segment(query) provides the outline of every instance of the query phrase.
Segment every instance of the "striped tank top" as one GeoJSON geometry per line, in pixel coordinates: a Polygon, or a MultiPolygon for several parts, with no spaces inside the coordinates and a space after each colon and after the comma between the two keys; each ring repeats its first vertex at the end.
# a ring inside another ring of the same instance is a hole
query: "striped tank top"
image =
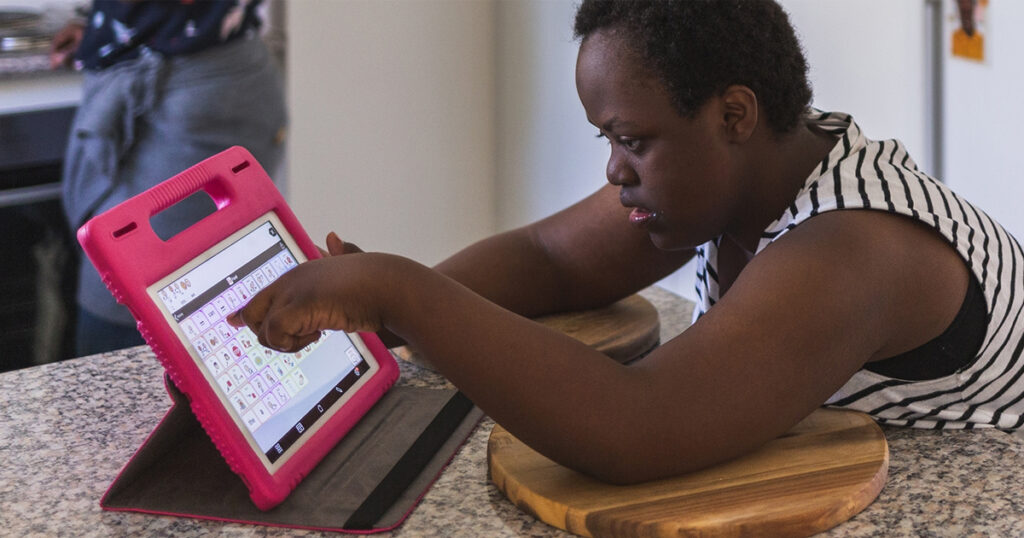
{"type": "MultiPolygon", "coordinates": [[[[907,216],[926,224],[942,235],[961,255],[983,292],[989,318],[984,338],[976,357],[954,374],[922,381],[899,379],[860,369],[825,405],[851,409],[867,413],[883,424],[937,429],[966,429],[986,426],[1015,431],[1024,425],[1024,296],[1024,254],[1019,243],[996,222],[937,181],[920,171],[901,143],[894,140],[873,141],[865,138],[850,115],[811,110],[807,120],[822,130],[839,137],[839,141],[806,182],[787,210],[764,230],[757,253],[805,220],[827,211],[847,209],[871,209],[907,216]]],[[[717,240],[697,247],[697,267],[695,320],[709,310],[719,298],[717,275],[717,240]]]]}

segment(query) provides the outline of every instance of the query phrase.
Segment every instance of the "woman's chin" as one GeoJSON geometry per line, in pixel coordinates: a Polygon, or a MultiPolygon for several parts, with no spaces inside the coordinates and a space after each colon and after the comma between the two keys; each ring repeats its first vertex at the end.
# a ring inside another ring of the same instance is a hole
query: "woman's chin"
{"type": "Polygon", "coordinates": [[[696,242],[673,236],[666,234],[653,231],[649,231],[649,236],[654,246],[661,250],[668,251],[675,251],[692,249],[704,243],[704,241],[696,242]]]}

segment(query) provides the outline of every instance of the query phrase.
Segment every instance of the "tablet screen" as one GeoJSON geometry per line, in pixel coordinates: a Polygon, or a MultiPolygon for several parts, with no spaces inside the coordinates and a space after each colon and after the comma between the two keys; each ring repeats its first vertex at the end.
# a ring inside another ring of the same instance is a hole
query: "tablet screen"
{"type": "Polygon", "coordinates": [[[379,366],[356,333],[328,332],[318,341],[295,353],[281,353],[260,345],[250,329],[233,327],[225,321],[226,316],[242,307],[261,289],[306,259],[275,215],[271,212],[250,224],[148,289],[235,421],[271,472],[280,467],[348,398],[379,366]]]}

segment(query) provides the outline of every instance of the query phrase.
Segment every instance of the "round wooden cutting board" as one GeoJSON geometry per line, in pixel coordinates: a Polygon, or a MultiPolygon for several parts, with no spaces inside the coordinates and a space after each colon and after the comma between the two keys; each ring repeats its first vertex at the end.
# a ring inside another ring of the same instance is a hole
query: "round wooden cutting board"
{"type": "MultiPolygon", "coordinates": [[[[605,308],[546,316],[534,320],[562,332],[590,346],[620,362],[628,362],[644,355],[659,343],[660,325],[657,311],[651,303],[639,295],[632,295],[605,308]]],[[[404,360],[426,367],[432,368],[428,362],[407,346],[395,348],[395,354],[404,360]]]]}
{"type": "Polygon", "coordinates": [[[651,303],[639,295],[632,295],[604,308],[539,317],[536,321],[576,339],[620,362],[629,362],[642,356],[656,346],[659,342],[660,325],[657,311],[651,303]]]}
{"type": "Polygon", "coordinates": [[[852,411],[819,409],[784,435],[745,457],[688,475],[631,486],[611,486],[558,465],[534,451],[499,426],[493,427],[488,446],[489,469],[493,483],[518,507],[551,525],[582,536],[808,536],[840,524],[870,505],[883,487],[888,471],[888,448],[882,431],[867,415],[852,411]]]}

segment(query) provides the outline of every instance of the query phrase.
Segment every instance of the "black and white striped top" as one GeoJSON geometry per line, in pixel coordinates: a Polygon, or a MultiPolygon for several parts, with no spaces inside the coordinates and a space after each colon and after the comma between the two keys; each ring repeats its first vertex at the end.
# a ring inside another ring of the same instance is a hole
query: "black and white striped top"
{"type": "MultiPolygon", "coordinates": [[[[911,381],[892,378],[861,369],[825,404],[866,412],[882,423],[923,428],[948,429],[987,427],[1015,430],[1024,426],[1024,298],[1024,254],[1019,243],[997,223],[939,182],[920,171],[901,143],[895,140],[873,141],[865,138],[850,115],[812,110],[808,118],[822,129],[842,137],[818,168],[812,173],[786,212],[764,230],[757,252],[806,220],[822,212],[845,209],[873,209],[908,216],[933,227],[958,251],[981,286],[985,298],[989,320],[982,347],[972,363],[952,375],[926,381],[911,381]]],[[[717,242],[711,241],[697,248],[697,305],[695,319],[712,307],[720,296],[717,278],[717,242]]]]}

